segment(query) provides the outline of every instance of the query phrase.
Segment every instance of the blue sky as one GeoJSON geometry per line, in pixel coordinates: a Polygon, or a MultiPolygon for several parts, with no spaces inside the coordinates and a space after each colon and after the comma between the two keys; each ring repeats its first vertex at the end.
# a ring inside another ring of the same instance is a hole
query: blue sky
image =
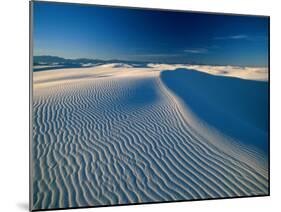
{"type": "Polygon", "coordinates": [[[199,13],[193,13],[138,9],[118,8],[86,5],[43,2],[34,2],[34,55],[50,55],[71,58],[114,59],[159,62],[184,63],[190,62],[204,64],[263,66],[267,66],[268,50],[268,17],[214,15],[199,13]]]}

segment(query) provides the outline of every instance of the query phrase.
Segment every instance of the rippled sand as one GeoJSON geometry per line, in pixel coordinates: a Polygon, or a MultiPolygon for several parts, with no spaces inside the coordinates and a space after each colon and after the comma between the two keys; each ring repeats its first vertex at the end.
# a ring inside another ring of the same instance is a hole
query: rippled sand
{"type": "MultiPolygon", "coordinates": [[[[33,209],[44,209],[108,205],[211,198],[259,195],[268,194],[268,178],[267,155],[262,151],[227,135],[200,119],[200,114],[196,114],[173,88],[173,84],[162,79],[163,67],[134,68],[129,66],[113,65],[109,64],[91,68],[67,69],[52,70],[33,73],[33,98],[32,187],[33,209]]],[[[185,81],[179,81],[183,87],[185,81]]]]}

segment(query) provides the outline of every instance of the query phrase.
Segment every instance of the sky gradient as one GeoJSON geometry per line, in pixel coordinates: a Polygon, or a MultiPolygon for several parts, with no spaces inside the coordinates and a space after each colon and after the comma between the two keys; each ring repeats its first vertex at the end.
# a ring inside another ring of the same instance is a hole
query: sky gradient
{"type": "Polygon", "coordinates": [[[102,59],[106,60],[113,59],[156,62],[169,63],[193,63],[215,65],[268,66],[268,17],[246,16],[220,15],[198,13],[137,9],[95,6],[87,5],[40,2],[34,2],[34,24],[33,28],[34,46],[34,55],[47,55],[58,56],[71,59],[79,58],[102,59]]]}

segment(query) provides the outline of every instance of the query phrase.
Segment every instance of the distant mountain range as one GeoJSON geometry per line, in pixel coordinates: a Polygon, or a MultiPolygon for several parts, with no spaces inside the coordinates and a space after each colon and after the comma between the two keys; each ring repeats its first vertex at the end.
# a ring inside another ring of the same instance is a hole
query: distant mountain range
{"type": "Polygon", "coordinates": [[[86,64],[102,64],[117,63],[136,64],[146,64],[147,62],[132,61],[118,60],[109,60],[91,59],[86,58],[72,59],[66,59],[61,57],[55,56],[34,56],[33,59],[33,64],[36,65],[72,65],[70,64],[75,65],[81,64],[79,65],[86,64]]]}
{"type": "Polygon", "coordinates": [[[133,61],[117,60],[118,59],[111,60],[91,59],[86,58],[72,59],[66,59],[61,57],[55,56],[34,56],[33,59],[33,71],[42,71],[56,69],[69,68],[90,67],[96,66],[99,65],[115,63],[119,63],[131,65],[131,66],[141,68],[148,67],[148,62],[133,61]]]}

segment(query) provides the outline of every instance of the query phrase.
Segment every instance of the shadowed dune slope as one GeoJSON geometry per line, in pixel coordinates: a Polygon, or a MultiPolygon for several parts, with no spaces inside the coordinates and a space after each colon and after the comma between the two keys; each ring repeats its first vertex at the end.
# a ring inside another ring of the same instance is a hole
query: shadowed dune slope
{"type": "Polygon", "coordinates": [[[258,149],[266,154],[268,150],[268,82],[247,80],[236,78],[210,75],[205,73],[187,69],[178,69],[173,71],[163,71],[161,74],[161,78],[165,85],[179,97],[183,102],[186,105],[202,120],[211,126],[241,143],[258,149]]]}

